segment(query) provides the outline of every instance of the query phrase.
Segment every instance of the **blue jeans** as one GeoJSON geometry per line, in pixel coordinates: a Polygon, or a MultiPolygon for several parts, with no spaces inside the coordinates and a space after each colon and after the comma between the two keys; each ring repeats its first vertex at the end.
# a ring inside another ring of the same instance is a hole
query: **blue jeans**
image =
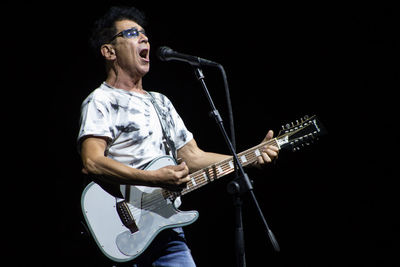
{"type": "Polygon", "coordinates": [[[134,260],[134,267],[160,266],[187,267],[194,267],[196,266],[191,254],[190,250],[187,245],[183,230],[182,228],[176,228],[172,229],[167,229],[158,234],[157,236],[143,254],[134,260]]]}

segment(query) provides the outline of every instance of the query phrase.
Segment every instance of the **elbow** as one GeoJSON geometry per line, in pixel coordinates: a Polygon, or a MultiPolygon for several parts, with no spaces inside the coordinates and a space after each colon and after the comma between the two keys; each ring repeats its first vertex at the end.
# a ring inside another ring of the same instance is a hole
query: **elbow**
{"type": "Polygon", "coordinates": [[[102,174],[100,169],[96,163],[96,161],[92,159],[87,157],[88,158],[82,158],[83,167],[82,172],[85,174],[99,175],[102,174]]]}
{"type": "Polygon", "coordinates": [[[106,148],[106,140],[99,138],[94,138],[88,137],[82,141],[81,148],[81,158],[83,166],[83,172],[89,174],[99,175],[103,174],[103,168],[102,168],[104,156],[104,152],[106,148]]]}

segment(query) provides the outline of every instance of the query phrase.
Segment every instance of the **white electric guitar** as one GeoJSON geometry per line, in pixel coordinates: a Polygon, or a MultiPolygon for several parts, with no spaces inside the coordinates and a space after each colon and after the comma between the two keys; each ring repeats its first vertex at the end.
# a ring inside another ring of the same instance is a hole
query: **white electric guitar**
{"type": "MultiPolygon", "coordinates": [[[[133,259],[143,253],[160,231],[169,228],[179,227],[191,224],[198,218],[198,211],[181,211],[176,208],[180,205],[180,197],[234,171],[233,157],[190,174],[191,181],[187,183],[186,188],[179,192],[173,192],[158,187],[132,186],[121,185],[120,188],[123,198],[114,197],[101,188],[98,184],[92,182],[84,189],[81,199],[81,205],[85,220],[98,246],[107,257],[116,262],[125,262],[133,259]]],[[[293,151],[298,150],[302,146],[307,145],[323,133],[322,127],[316,117],[306,117],[295,123],[287,124],[279,133],[277,137],[238,154],[239,159],[244,167],[257,161],[257,157],[261,155],[261,149],[266,145],[275,145],[280,149],[286,147],[291,147],[293,151]]],[[[145,169],[154,170],[171,165],[176,165],[174,159],[168,156],[163,156],[152,161],[145,169]]]]}

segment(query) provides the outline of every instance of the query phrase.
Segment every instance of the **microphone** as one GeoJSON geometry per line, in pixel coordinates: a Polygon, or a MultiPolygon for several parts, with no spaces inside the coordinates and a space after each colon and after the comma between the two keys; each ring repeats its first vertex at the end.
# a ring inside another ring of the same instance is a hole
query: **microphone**
{"type": "Polygon", "coordinates": [[[177,52],[166,46],[163,46],[158,49],[157,53],[158,57],[161,61],[168,61],[173,60],[185,62],[190,64],[194,66],[219,66],[220,64],[209,60],[194,56],[181,53],[177,52]]]}

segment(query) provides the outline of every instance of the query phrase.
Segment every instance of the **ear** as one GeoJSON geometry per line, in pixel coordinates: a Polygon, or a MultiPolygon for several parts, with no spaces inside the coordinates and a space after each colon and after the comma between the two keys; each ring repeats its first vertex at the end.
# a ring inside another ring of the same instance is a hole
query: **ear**
{"type": "Polygon", "coordinates": [[[116,58],[115,49],[114,51],[113,45],[109,44],[103,44],[100,49],[101,49],[101,53],[106,60],[115,60],[116,58]]]}

